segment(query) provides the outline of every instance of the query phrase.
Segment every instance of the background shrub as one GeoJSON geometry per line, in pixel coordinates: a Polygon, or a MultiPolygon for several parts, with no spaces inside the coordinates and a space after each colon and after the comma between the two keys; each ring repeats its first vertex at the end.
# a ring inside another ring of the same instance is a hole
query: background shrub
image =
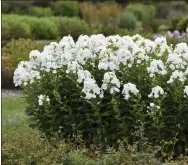
{"type": "Polygon", "coordinates": [[[57,18],[53,17],[43,17],[39,18],[31,16],[27,16],[11,15],[3,15],[2,20],[2,39],[5,40],[9,40],[12,38],[16,39],[19,38],[26,38],[45,39],[56,39],[58,36],[58,29],[56,24],[55,23],[57,18]]]}
{"type": "Polygon", "coordinates": [[[66,17],[62,17],[58,19],[56,19],[56,21],[60,37],[62,37],[70,34],[74,39],[76,39],[82,34],[90,34],[90,28],[89,26],[85,21],[78,18],[70,18],[66,17]]]}
{"type": "Polygon", "coordinates": [[[2,18],[2,40],[9,40],[13,38],[17,39],[18,38],[27,38],[31,37],[31,29],[30,25],[29,25],[25,22],[20,19],[22,18],[16,15],[3,15],[2,18]]]}
{"type": "Polygon", "coordinates": [[[33,50],[37,49],[35,42],[29,39],[17,39],[19,40],[12,39],[10,43],[6,44],[2,49],[2,57],[5,57],[2,60],[2,67],[6,69],[7,68],[9,68],[9,70],[14,71],[14,70],[17,66],[19,62],[23,60],[25,61],[29,59],[29,54],[31,50],[33,50]]]}
{"type": "Polygon", "coordinates": [[[44,17],[53,16],[53,13],[50,7],[42,8],[44,7],[33,7],[31,8],[29,13],[31,14],[29,15],[40,17],[44,17]]]}
{"type": "Polygon", "coordinates": [[[54,23],[53,18],[48,18],[42,17],[44,18],[39,18],[35,20],[35,22],[30,21],[31,26],[31,30],[33,35],[35,39],[56,39],[58,36],[58,28],[56,24],[54,23]]]}
{"type": "Polygon", "coordinates": [[[188,26],[188,16],[184,16],[186,17],[180,17],[172,19],[170,27],[170,30],[175,30],[186,31],[186,29],[188,26]]]}
{"type": "Polygon", "coordinates": [[[125,10],[131,12],[135,15],[138,20],[139,21],[140,21],[144,24],[151,24],[155,16],[155,11],[156,13],[155,9],[156,10],[154,6],[152,5],[135,4],[134,4],[130,4],[132,5],[128,5],[125,10]]]}
{"type": "Polygon", "coordinates": [[[55,1],[57,2],[53,2],[51,5],[52,8],[55,13],[55,15],[67,16],[68,17],[74,17],[72,16],[78,17],[79,15],[79,3],[76,1],[55,1]]]}
{"type": "Polygon", "coordinates": [[[32,2],[33,1],[21,1],[17,0],[19,1],[2,1],[2,13],[7,13],[11,14],[9,13],[20,14],[27,14],[30,8],[31,8],[32,2]]]}
{"type": "Polygon", "coordinates": [[[120,17],[119,27],[122,28],[128,29],[131,30],[135,30],[137,27],[137,19],[136,17],[133,13],[126,11],[122,13],[120,17]]]}

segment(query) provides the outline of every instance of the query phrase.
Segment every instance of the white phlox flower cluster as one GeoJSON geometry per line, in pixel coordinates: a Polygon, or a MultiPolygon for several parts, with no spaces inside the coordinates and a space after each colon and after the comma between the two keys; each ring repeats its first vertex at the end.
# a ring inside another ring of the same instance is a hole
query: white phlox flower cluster
{"type": "Polygon", "coordinates": [[[149,57],[146,53],[144,49],[140,48],[136,45],[134,45],[133,48],[133,56],[137,59],[136,63],[137,61],[137,64],[141,64],[143,61],[148,61],[149,59],[149,57]]]}
{"type": "Polygon", "coordinates": [[[68,63],[66,73],[75,73],[79,70],[82,69],[82,66],[77,63],[79,62],[76,61],[72,61],[68,63]]]}
{"type": "Polygon", "coordinates": [[[90,72],[86,70],[78,70],[77,75],[78,77],[77,82],[82,83],[83,81],[84,80],[88,78],[91,78],[92,76],[90,72]]]}
{"type": "Polygon", "coordinates": [[[31,69],[32,67],[31,63],[26,61],[22,61],[18,64],[18,68],[15,70],[13,79],[14,79],[15,86],[19,86],[24,85],[25,87],[28,83],[32,83],[36,80],[34,79],[38,79],[42,78],[40,76],[40,72],[36,70],[33,70],[31,69]]]}
{"type": "Polygon", "coordinates": [[[94,35],[90,36],[89,48],[92,53],[94,56],[95,59],[96,55],[96,54],[100,53],[100,51],[106,47],[106,42],[105,38],[106,39],[104,35],[100,34],[96,35],[94,35]]]}
{"type": "Polygon", "coordinates": [[[157,37],[154,42],[155,42],[155,50],[154,50],[156,55],[160,57],[164,55],[165,52],[170,53],[173,51],[171,50],[172,48],[167,45],[167,42],[165,37],[157,37]]]}
{"type": "Polygon", "coordinates": [[[171,54],[169,54],[167,59],[166,64],[170,69],[172,71],[170,79],[166,82],[170,84],[173,83],[176,79],[178,80],[184,84],[184,83],[187,79],[188,75],[188,45],[185,43],[181,43],[177,44],[174,50],[171,54]]]}
{"type": "Polygon", "coordinates": [[[147,54],[152,53],[154,52],[155,48],[155,43],[152,41],[148,39],[145,39],[142,44],[144,45],[141,45],[141,48],[143,48],[147,54]]]}
{"type": "Polygon", "coordinates": [[[148,109],[150,109],[155,108],[160,109],[160,106],[159,106],[154,103],[150,103],[150,106],[149,104],[148,109]]]}
{"type": "Polygon", "coordinates": [[[40,94],[38,97],[38,103],[41,107],[45,102],[50,103],[50,100],[49,96],[44,95],[40,94]]]}
{"type": "Polygon", "coordinates": [[[170,79],[166,82],[170,84],[174,82],[175,79],[177,79],[183,83],[186,79],[186,74],[185,73],[181,71],[175,70],[176,71],[172,72],[172,74],[170,78],[170,79]]]}
{"type": "Polygon", "coordinates": [[[132,66],[134,62],[134,57],[129,50],[121,49],[117,51],[117,57],[120,62],[124,64],[122,65],[128,65],[128,67],[132,67],[132,66]]]}
{"type": "Polygon", "coordinates": [[[87,99],[96,98],[96,95],[99,95],[102,99],[103,95],[103,92],[98,86],[96,82],[93,78],[89,78],[89,77],[85,79],[84,82],[84,86],[82,90],[83,94],[84,92],[86,96],[84,97],[87,99]]]}
{"type": "Polygon", "coordinates": [[[150,67],[147,68],[148,73],[150,73],[150,77],[152,77],[156,74],[155,73],[163,75],[167,74],[167,72],[164,64],[161,60],[157,60],[155,59],[151,62],[150,67]]]}
{"type": "Polygon", "coordinates": [[[132,96],[130,94],[136,95],[140,92],[139,91],[136,87],[136,85],[131,83],[126,83],[128,84],[124,84],[123,87],[122,93],[124,97],[125,100],[127,100],[132,96]]]}
{"type": "Polygon", "coordinates": [[[116,76],[114,72],[106,72],[104,75],[103,81],[103,85],[102,83],[101,89],[106,90],[107,90],[109,86],[110,90],[111,95],[112,94],[116,92],[117,92],[121,91],[119,90],[120,86],[120,82],[118,78],[116,76]]]}
{"type": "Polygon", "coordinates": [[[101,69],[114,71],[115,70],[119,70],[119,66],[120,62],[117,56],[114,56],[114,54],[112,50],[110,49],[104,49],[104,51],[103,49],[99,55],[99,61],[98,68],[101,69]]]}
{"type": "Polygon", "coordinates": [[[161,96],[159,95],[164,95],[165,93],[163,89],[159,86],[155,86],[157,87],[152,88],[152,92],[147,96],[150,97],[158,98],[161,96]]]}
{"type": "Polygon", "coordinates": [[[177,44],[174,50],[171,54],[170,53],[167,60],[167,64],[168,64],[170,69],[173,70],[178,69],[185,70],[187,68],[188,62],[188,45],[185,43],[181,43],[177,44]]]}
{"type": "Polygon", "coordinates": [[[185,98],[186,97],[188,97],[188,86],[185,86],[184,91],[185,98]]]}
{"type": "MultiPolygon", "coordinates": [[[[46,75],[52,74],[59,75],[63,72],[69,76],[73,76],[77,78],[76,83],[79,83],[79,87],[83,85],[83,92],[87,96],[84,98],[89,99],[99,97],[103,97],[103,92],[109,88],[110,94],[118,93],[124,95],[125,99],[131,98],[131,94],[137,94],[138,90],[135,85],[130,83],[126,84],[123,79],[131,76],[137,76],[137,75],[131,75],[136,73],[135,70],[143,70],[143,72],[138,72],[138,75],[148,72],[145,76],[146,80],[152,81],[157,81],[158,77],[163,77],[167,78],[165,84],[170,85],[177,79],[183,86],[187,85],[188,73],[188,47],[186,43],[180,43],[175,46],[175,48],[167,45],[166,38],[162,37],[157,38],[153,41],[140,36],[141,35],[127,36],[122,36],[117,35],[105,37],[105,36],[101,34],[88,36],[86,35],[81,35],[76,42],[75,42],[71,36],[66,36],[61,39],[59,43],[53,42],[49,45],[44,47],[43,51],[41,52],[34,50],[29,54],[29,61],[23,61],[19,63],[14,73],[14,80],[15,86],[27,86],[35,82],[40,83],[46,75]],[[125,85],[123,91],[120,91],[121,83],[125,85]],[[94,78],[96,74],[101,77],[94,78]],[[96,84],[100,82],[102,81],[102,85],[96,84]],[[122,75],[119,77],[116,75],[122,75]]],[[[150,96],[157,98],[165,92],[158,87],[152,89],[150,96]]],[[[185,95],[188,94],[184,92],[185,95]]]]}

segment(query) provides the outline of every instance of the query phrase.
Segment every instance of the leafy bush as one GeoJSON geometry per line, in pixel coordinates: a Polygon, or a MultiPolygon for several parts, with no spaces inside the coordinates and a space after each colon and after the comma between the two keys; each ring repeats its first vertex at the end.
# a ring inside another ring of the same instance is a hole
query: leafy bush
{"type": "Polygon", "coordinates": [[[121,6],[116,3],[99,3],[95,4],[86,2],[80,5],[81,14],[83,19],[90,24],[98,25],[102,25],[106,27],[107,26],[111,25],[116,26],[117,22],[117,18],[118,18],[121,12],[121,6]]]}
{"type": "Polygon", "coordinates": [[[167,19],[168,18],[170,13],[169,8],[167,8],[167,4],[169,7],[169,2],[168,4],[163,2],[159,2],[156,6],[156,17],[159,18],[167,19]]]}
{"type": "Polygon", "coordinates": [[[74,17],[72,16],[78,17],[79,15],[79,5],[77,1],[55,1],[57,2],[53,2],[51,6],[52,6],[52,8],[55,13],[55,14],[59,16],[59,15],[63,16],[74,17]]]}
{"type": "Polygon", "coordinates": [[[12,38],[16,38],[14,39],[21,38],[27,38],[31,37],[31,29],[30,25],[29,25],[26,23],[22,21],[21,20],[19,16],[15,15],[3,15],[2,18],[2,40],[10,40],[12,38]]]}
{"type": "Polygon", "coordinates": [[[30,54],[30,61],[20,63],[14,74],[14,82],[16,86],[21,86],[25,91],[25,96],[29,105],[26,112],[34,123],[30,125],[49,136],[58,136],[59,138],[72,139],[81,138],[86,145],[94,144],[104,148],[109,145],[114,147],[118,147],[117,140],[126,138],[130,145],[136,141],[141,145],[142,137],[146,138],[150,143],[160,145],[164,142],[169,142],[168,146],[164,143],[164,150],[169,151],[174,151],[177,156],[179,152],[185,154],[188,139],[187,134],[188,101],[187,56],[188,48],[186,43],[179,43],[174,49],[166,44],[165,38],[158,38],[154,41],[149,40],[137,35],[132,37],[126,36],[122,37],[116,36],[110,36],[106,38],[102,35],[94,35],[90,36],[80,36],[76,44],[70,36],[64,38],[58,43],[51,43],[49,46],[45,47],[43,52],[33,51],[30,54]]]}
{"type": "Polygon", "coordinates": [[[88,24],[84,21],[78,18],[58,17],[41,17],[41,18],[30,16],[9,15],[3,15],[2,32],[2,36],[3,40],[9,40],[12,38],[29,38],[53,40],[59,37],[71,34],[76,40],[80,34],[89,34],[90,32],[90,28],[88,24]]]}
{"type": "Polygon", "coordinates": [[[153,23],[153,19],[154,19],[156,10],[154,6],[150,5],[135,4],[131,4],[127,6],[125,10],[131,12],[135,15],[138,20],[139,21],[140,21],[144,24],[151,24],[152,21],[153,23]]]}
{"type": "Polygon", "coordinates": [[[79,19],[80,18],[74,18],[62,17],[57,20],[56,21],[56,22],[58,29],[60,37],[67,36],[65,35],[70,35],[75,39],[76,39],[82,34],[89,34],[90,32],[90,28],[88,24],[84,21],[79,19]]]}
{"type": "Polygon", "coordinates": [[[121,14],[119,26],[121,28],[123,28],[131,30],[133,29],[133,30],[137,28],[137,19],[134,15],[133,13],[129,12],[124,12],[121,14]]]}
{"type": "Polygon", "coordinates": [[[32,4],[32,1],[21,1],[17,0],[19,1],[2,1],[2,13],[6,13],[21,14],[27,14],[32,4]]]}
{"type": "Polygon", "coordinates": [[[53,16],[53,13],[50,7],[42,8],[44,7],[32,7],[30,10],[30,15],[36,16],[39,17],[44,17],[53,16]]]}
{"type": "Polygon", "coordinates": [[[31,24],[31,28],[33,36],[37,39],[55,39],[57,38],[59,33],[58,32],[58,28],[56,24],[48,18],[44,18],[44,17],[42,18],[38,18],[35,22],[34,21],[32,26],[32,20],[30,24],[31,24]]]}
{"type": "Polygon", "coordinates": [[[13,38],[17,39],[18,38],[26,38],[45,39],[56,39],[58,36],[58,29],[56,24],[55,23],[56,17],[43,17],[39,18],[30,16],[24,16],[14,15],[10,14],[12,15],[3,15],[2,18],[2,36],[3,40],[9,40],[13,38]]]}
{"type": "Polygon", "coordinates": [[[186,29],[188,26],[188,16],[184,16],[186,17],[181,17],[175,18],[173,19],[170,26],[170,30],[175,30],[186,31],[186,29]]]}
{"type": "Polygon", "coordinates": [[[35,42],[29,39],[17,39],[19,40],[12,39],[10,43],[6,44],[2,49],[2,58],[3,56],[2,63],[2,67],[6,69],[7,68],[12,71],[16,68],[19,62],[23,60],[25,61],[29,59],[29,57],[28,55],[30,51],[37,48],[35,42]]]}

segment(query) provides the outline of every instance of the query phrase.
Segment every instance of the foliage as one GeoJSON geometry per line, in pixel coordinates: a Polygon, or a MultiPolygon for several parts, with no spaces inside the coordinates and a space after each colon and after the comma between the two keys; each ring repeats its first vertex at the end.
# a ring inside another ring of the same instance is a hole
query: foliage
{"type": "Polygon", "coordinates": [[[150,24],[152,23],[155,16],[155,11],[156,13],[155,9],[156,10],[154,6],[152,5],[135,4],[134,4],[131,4],[127,6],[125,10],[126,11],[132,12],[136,17],[139,20],[137,21],[141,21],[144,24],[150,24]]]}
{"type": "Polygon", "coordinates": [[[56,19],[53,17],[49,17],[51,18],[46,17],[42,17],[44,18],[40,18],[33,20],[31,18],[29,23],[31,27],[32,31],[32,33],[35,39],[45,39],[49,40],[51,39],[55,39],[57,38],[59,34],[57,25],[51,20],[56,19]]]}
{"type": "Polygon", "coordinates": [[[30,51],[36,49],[37,47],[34,41],[33,41],[29,39],[17,39],[19,40],[12,39],[11,41],[2,48],[2,57],[3,55],[2,63],[2,67],[6,69],[7,68],[12,71],[15,69],[20,61],[24,60],[24,61],[29,59],[28,53],[29,55],[30,51]]]}
{"type": "Polygon", "coordinates": [[[90,24],[99,25],[101,25],[105,27],[110,25],[117,26],[117,18],[119,17],[121,10],[121,6],[116,3],[111,2],[103,3],[99,3],[95,4],[87,2],[87,3],[85,2],[80,5],[81,15],[84,20],[90,24]]]}
{"type": "Polygon", "coordinates": [[[50,7],[42,8],[44,7],[33,7],[31,8],[29,13],[31,14],[29,15],[40,17],[44,17],[53,16],[53,13],[50,7]]]}
{"type": "MultiPolygon", "coordinates": [[[[24,114],[24,110],[27,105],[24,99],[18,96],[12,96],[8,97],[3,97],[2,100],[2,165],[13,164],[17,165],[36,164],[46,165],[49,164],[58,165],[62,164],[69,165],[82,165],[86,164],[93,165],[103,165],[126,164],[130,165],[133,164],[144,165],[148,164],[157,165],[162,163],[155,157],[156,148],[149,146],[144,148],[143,152],[136,152],[136,145],[124,147],[122,142],[118,150],[113,150],[115,149],[109,147],[107,151],[102,153],[96,148],[87,149],[83,146],[76,146],[70,143],[66,143],[62,140],[58,141],[55,139],[51,139],[48,141],[44,138],[40,137],[40,135],[36,132],[27,126],[28,123],[27,118],[24,114]]],[[[187,157],[180,157],[175,161],[168,161],[162,165],[184,165],[187,161],[187,157]]]]}
{"type": "Polygon", "coordinates": [[[125,11],[125,12],[122,13],[120,19],[119,27],[122,28],[129,29],[130,30],[134,29],[133,30],[137,28],[137,19],[133,13],[125,11]]]}
{"type": "Polygon", "coordinates": [[[20,19],[18,18],[22,18],[21,17],[14,15],[3,15],[2,18],[2,39],[5,40],[9,40],[13,38],[17,39],[18,38],[26,38],[31,37],[31,29],[30,25],[29,25],[20,19]]]}
{"type": "Polygon", "coordinates": [[[3,40],[9,40],[12,38],[30,38],[41,39],[52,40],[58,38],[59,36],[62,37],[71,34],[76,40],[80,34],[89,34],[90,32],[90,28],[88,24],[84,21],[78,18],[58,17],[41,17],[41,18],[30,16],[9,15],[3,15],[2,18],[2,36],[3,40]]]}
{"type": "Polygon", "coordinates": [[[4,0],[3,2],[2,0],[2,13],[7,13],[11,14],[9,13],[20,14],[26,14],[29,10],[32,4],[32,2],[30,1],[18,1],[20,0],[16,1],[8,1],[4,0]]]}
{"type": "Polygon", "coordinates": [[[70,18],[66,17],[62,17],[58,19],[56,23],[57,23],[57,25],[60,37],[67,36],[65,35],[70,35],[75,39],[76,39],[82,34],[90,34],[90,28],[89,26],[85,21],[78,18],[70,18]]]}
{"type": "Polygon", "coordinates": [[[55,13],[55,15],[61,16],[74,17],[78,17],[79,15],[79,5],[77,1],[58,1],[54,2],[51,4],[52,8],[55,13]]]}
{"type": "Polygon", "coordinates": [[[186,29],[188,26],[188,16],[184,16],[186,17],[181,17],[175,18],[173,19],[170,26],[170,30],[175,30],[186,31],[186,29]]]}

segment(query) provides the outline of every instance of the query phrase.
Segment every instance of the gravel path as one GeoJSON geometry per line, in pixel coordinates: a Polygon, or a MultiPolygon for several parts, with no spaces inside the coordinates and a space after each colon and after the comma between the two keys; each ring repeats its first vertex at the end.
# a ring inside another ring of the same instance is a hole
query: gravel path
{"type": "Polygon", "coordinates": [[[22,91],[20,90],[8,90],[2,89],[1,91],[1,95],[2,97],[13,96],[21,96],[22,95],[22,91]]]}

